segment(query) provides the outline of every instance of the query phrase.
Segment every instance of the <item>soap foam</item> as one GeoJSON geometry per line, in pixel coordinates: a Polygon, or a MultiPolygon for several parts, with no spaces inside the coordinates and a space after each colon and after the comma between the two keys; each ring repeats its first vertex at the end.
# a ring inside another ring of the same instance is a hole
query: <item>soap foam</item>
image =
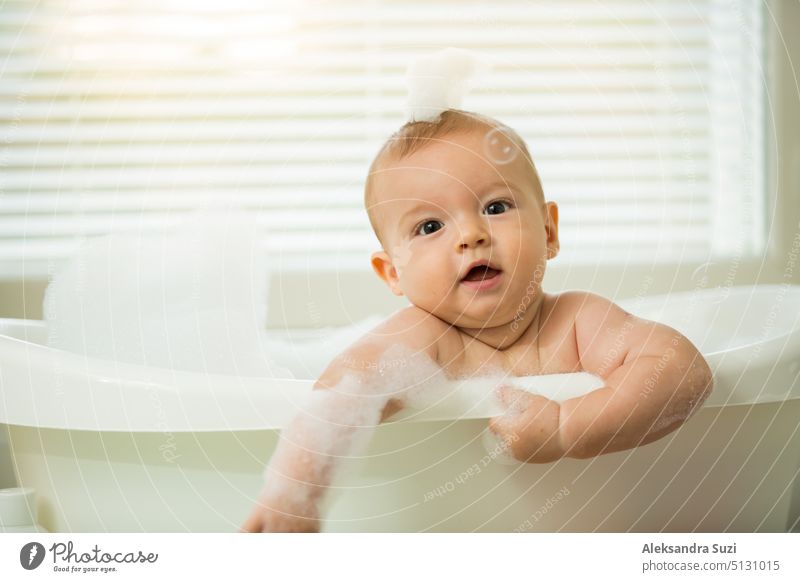
{"type": "Polygon", "coordinates": [[[407,115],[409,121],[435,121],[444,110],[452,108],[459,108],[464,97],[468,91],[474,78],[486,74],[490,69],[489,63],[471,51],[451,47],[417,59],[408,68],[406,77],[408,88],[408,110],[407,115]]]}
{"type": "Polygon", "coordinates": [[[199,210],[188,215],[169,232],[117,233],[88,240],[68,261],[57,269],[45,294],[43,309],[48,328],[48,346],[97,358],[186,371],[260,377],[317,379],[333,357],[385,318],[376,315],[342,328],[320,329],[314,338],[298,342],[277,331],[265,330],[270,266],[260,244],[260,231],[253,215],[242,210],[220,207],[199,210]]]}
{"type": "Polygon", "coordinates": [[[399,401],[405,407],[424,407],[441,396],[437,396],[447,384],[447,377],[442,368],[424,353],[416,352],[402,345],[393,345],[386,350],[370,370],[348,371],[334,387],[315,389],[298,414],[281,434],[279,444],[264,472],[265,485],[262,498],[281,507],[288,507],[307,515],[321,515],[330,502],[329,488],[334,487],[337,477],[349,465],[348,472],[356,469],[352,466],[360,460],[381,420],[382,413],[391,400],[399,401]]]}
{"type": "Polygon", "coordinates": [[[144,365],[203,372],[255,376],[272,376],[286,373],[263,355],[261,329],[265,324],[268,272],[264,253],[259,249],[258,229],[254,218],[242,211],[218,209],[189,214],[178,227],[168,232],[114,234],[90,240],[55,275],[45,294],[44,313],[48,326],[48,346],[95,357],[144,365]]]}
{"type": "Polygon", "coordinates": [[[345,326],[321,328],[313,331],[313,336],[304,338],[290,337],[283,332],[267,330],[262,339],[263,352],[279,365],[290,371],[290,377],[312,379],[318,379],[332,360],[341,353],[342,347],[351,345],[384,320],[385,316],[373,315],[345,326]]]}
{"type": "Polygon", "coordinates": [[[508,465],[510,466],[523,464],[523,462],[514,458],[509,444],[498,435],[493,432],[487,427],[482,433],[481,437],[481,441],[486,452],[485,458],[489,461],[502,465],[508,465]]]}

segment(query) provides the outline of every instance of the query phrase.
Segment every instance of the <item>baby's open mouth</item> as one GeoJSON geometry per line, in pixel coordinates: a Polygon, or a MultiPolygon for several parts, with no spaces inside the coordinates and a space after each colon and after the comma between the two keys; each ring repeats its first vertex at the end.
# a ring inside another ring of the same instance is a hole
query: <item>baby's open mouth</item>
{"type": "Polygon", "coordinates": [[[478,281],[492,279],[502,272],[487,265],[478,265],[480,266],[473,267],[461,281],[478,281]]]}

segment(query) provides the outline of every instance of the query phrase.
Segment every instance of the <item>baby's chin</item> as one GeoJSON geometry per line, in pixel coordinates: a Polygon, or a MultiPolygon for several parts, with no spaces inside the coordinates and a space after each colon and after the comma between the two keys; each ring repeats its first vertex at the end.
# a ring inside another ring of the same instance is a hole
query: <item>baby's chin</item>
{"type": "Polygon", "coordinates": [[[492,314],[490,309],[488,313],[476,313],[470,310],[465,310],[461,312],[452,313],[445,310],[437,310],[431,313],[443,321],[454,327],[466,329],[471,329],[492,328],[507,325],[513,322],[513,317],[498,313],[492,314]]]}

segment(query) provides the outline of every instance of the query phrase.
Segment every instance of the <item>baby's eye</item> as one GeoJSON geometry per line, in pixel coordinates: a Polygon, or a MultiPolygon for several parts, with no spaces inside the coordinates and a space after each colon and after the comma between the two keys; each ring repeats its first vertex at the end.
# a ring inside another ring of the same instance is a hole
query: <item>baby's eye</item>
{"type": "Polygon", "coordinates": [[[506,212],[506,210],[511,208],[510,202],[502,201],[495,201],[486,206],[487,214],[500,214],[506,212]]]}
{"type": "Polygon", "coordinates": [[[415,230],[415,234],[429,235],[441,229],[443,226],[441,222],[436,220],[431,220],[421,223],[415,230]]]}

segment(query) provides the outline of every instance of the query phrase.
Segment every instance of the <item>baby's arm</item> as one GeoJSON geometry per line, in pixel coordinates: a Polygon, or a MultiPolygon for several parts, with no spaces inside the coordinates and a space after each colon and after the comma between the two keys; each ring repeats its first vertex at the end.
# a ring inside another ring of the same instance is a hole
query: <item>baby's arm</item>
{"type": "Polygon", "coordinates": [[[567,292],[560,300],[576,301],[573,331],[581,369],[605,379],[605,386],[588,394],[558,403],[539,396],[518,393],[512,390],[501,391],[501,398],[522,412],[516,416],[498,417],[492,429],[506,438],[516,437],[510,447],[516,458],[533,462],[548,462],[564,456],[582,458],[628,449],[657,440],[679,427],[698,408],[711,392],[713,383],[711,371],[703,357],[689,340],[671,327],[635,317],[603,297],[587,292],[567,292]]]}
{"type": "Polygon", "coordinates": [[[429,320],[432,316],[413,307],[399,312],[373,330],[333,360],[314,386],[309,406],[297,415],[282,433],[280,442],[265,472],[265,487],[259,502],[242,529],[246,531],[319,531],[321,503],[342,461],[359,453],[368,443],[374,427],[403,407],[409,389],[431,378],[439,368],[434,363],[438,355],[435,330],[436,322],[429,320]]]}

